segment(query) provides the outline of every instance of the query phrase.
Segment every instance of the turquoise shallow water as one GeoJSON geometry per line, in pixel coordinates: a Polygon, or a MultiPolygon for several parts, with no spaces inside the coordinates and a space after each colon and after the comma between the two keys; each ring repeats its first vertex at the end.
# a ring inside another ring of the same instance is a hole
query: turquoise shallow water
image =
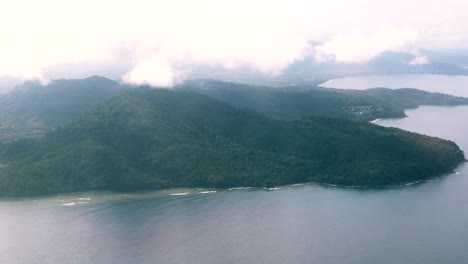
{"type": "MultiPolygon", "coordinates": [[[[375,189],[337,188],[311,184],[281,187],[277,190],[255,189],[216,190],[196,189],[177,189],[148,193],[85,193],[26,199],[0,199],[0,263],[39,263],[43,264],[84,263],[120,264],[129,263],[316,263],[332,264],[345,263],[430,263],[468,263],[468,164],[462,164],[456,173],[425,182],[395,188],[375,189]]],[[[409,130],[454,140],[466,151],[468,147],[468,107],[422,107],[407,112],[409,118],[377,121],[379,125],[400,127],[409,130]]]]}

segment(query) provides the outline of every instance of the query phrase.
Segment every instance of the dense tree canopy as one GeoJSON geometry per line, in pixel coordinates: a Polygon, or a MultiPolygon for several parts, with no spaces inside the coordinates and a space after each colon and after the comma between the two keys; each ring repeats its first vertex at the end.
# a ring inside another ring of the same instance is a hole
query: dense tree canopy
{"type": "Polygon", "coordinates": [[[21,140],[3,146],[1,158],[7,166],[0,169],[0,193],[4,195],[20,195],[50,193],[85,190],[144,190],[183,186],[214,187],[245,186],[269,186],[312,181],[348,185],[388,185],[423,179],[448,172],[465,159],[463,153],[453,142],[403,131],[398,129],[380,127],[366,122],[322,117],[309,117],[292,121],[273,119],[253,111],[240,109],[197,92],[140,88],[111,99],[68,125],[58,128],[41,139],[21,140]]]}

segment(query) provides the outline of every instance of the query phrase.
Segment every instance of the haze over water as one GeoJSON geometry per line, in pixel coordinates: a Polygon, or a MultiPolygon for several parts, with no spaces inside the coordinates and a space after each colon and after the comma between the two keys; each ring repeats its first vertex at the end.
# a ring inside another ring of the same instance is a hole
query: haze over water
{"type": "MultiPolygon", "coordinates": [[[[252,189],[230,190],[181,189],[147,193],[120,194],[110,193],[87,193],[37,198],[0,200],[0,263],[101,263],[105,264],[144,263],[323,263],[331,264],[373,263],[465,263],[468,255],[468,165],[464,164],[453,174],[422,183],[400,187],[377,189],[337,188],[310,184],[299,186],[282,187],[277,190],[252,189]]],[[[468,106],[450,107],[424,107],[407,111],[408,117],[403,119],[379,120],[379,125],[396,127],[453,140],[468,152],[468,125],[466,121],[468,106]]]]}
{"type": "Polygon", "coordinates": [[[468,76],[433,75],[427,74],[408,74],[404,75],[381,75],[359,76],[339,78],[328,81],[320,85],[320,86],[328,88],[351,89],[363,90],[368,88],[383,87],[395,89],[400,88],[414,88],[431,92],[439,92],[459,96],[468,97],[468,76]]]}

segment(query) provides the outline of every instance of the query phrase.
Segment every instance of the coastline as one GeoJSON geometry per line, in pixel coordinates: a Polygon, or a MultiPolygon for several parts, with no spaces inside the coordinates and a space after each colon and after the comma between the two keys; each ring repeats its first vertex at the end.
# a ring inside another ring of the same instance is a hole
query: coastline
{"type": "Polygon", "coordinates": [[[438,180],[451,175],[459,175],[458,169],[462,167],[467,161],[465,160],[455,167],[452,171],[424,179],[412,181],[402,182],[397,184],[387,185],[344,185],[313,181],[309,182],[301,182],[275,186],[271,187],[253,186],[237,186],[222,188],[198,187],[178,187],[149,190],[129,191],[95,190],[88,190],[80,191],[44,194],[19,196],[4,196],[0,195],[0,203],[6,201],[16,201],[48,199],[63,196],[67,197],[75,196],[79,196],[77,203],[70,202],[62,204],[64,206],[72,206],[87,203],[84,201],[89,201],[92,199],[82,196],[96,195],[111,199],[120,197],[123,198],[142,198],[173,197],[182,197],[198,195],[204,195],[235,191],[274,191],[309,185],[314,185],[320,187],[325,187],[343,189],[378,190],[401,188],[417,185],[438,180]]]}

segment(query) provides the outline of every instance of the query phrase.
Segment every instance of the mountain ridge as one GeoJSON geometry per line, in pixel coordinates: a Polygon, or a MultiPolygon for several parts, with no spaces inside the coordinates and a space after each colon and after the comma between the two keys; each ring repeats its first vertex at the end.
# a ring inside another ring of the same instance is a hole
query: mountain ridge
{"type": "MultiPolygon", "coordinates": [[[[417,107],[422,104],[449,105],[468,104],[468,99],[440,94],[433,94],[425,92],[405,89],[397,90],[371,89],[366,91],[344,90],[311,86],[296,86],[278,87],[256,86],[211,80],[191,80],[173,88],[198,92],[230,104],[235,107],[250,109],[274,118],[292,120],[309,116],[324,116],[369,121],[377,118],[392,117],[405,117],[404,109],[417,107]]],[[[65,125],[87,112],[91,111],[100,104],[113,97],[121,95],[137,87],[124,84],[100,76],[93,76],[85,79],[56,80],[44,86],[37,82],[27,82],[7,94],[0,95],[0,141],[9,142],[23,138],[40,137],[59,126],[65,125]]]]}

